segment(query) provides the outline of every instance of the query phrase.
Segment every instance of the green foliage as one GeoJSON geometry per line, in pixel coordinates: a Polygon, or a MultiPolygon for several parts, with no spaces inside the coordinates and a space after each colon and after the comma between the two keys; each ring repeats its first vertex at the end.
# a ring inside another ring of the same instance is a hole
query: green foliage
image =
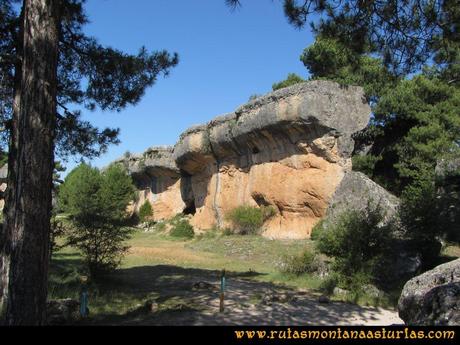
{"type": "Polygon", "coordinates": [[[321,235],[324,230],[324,220],[320,220],[319,222],[315,224],[311,231],[310,238],[311,240],[315,241],[319,239],[321,235]]]}
{"type": "Polygon", "coordinates": [[[170,233],[171,236],[181,238],[190,239],[194,237],[194,230],[192,225],[186,219],[182,219],[178,221],[177,221],[171,230],[170,233]]]}
{"type": "Polygon", "coordinates": [[[163,221],[161,221],[155,224],[155,229],[160,232],[164,232],[162,231],[166,230],[166,223],[163,221]]]}
{"type": "Polygon", "coordinates": [[[317,245],[318,251],[335,259],[333,269],[341,275],[347,281],[347,285],[351,285],[354,277],[358,274],[377,281],[381,278],[380,274],[383,273],[380,269],[391,251],[391,246],[394,230],[394,225],[390,222],[383,225],[384,215],[380,207],[376,204],[369,203],[365,209],[359,211],[353,210],[343,213],[338,219],[336,223],[331,225],[321,233],[317,245]]]}
{"type": "Polygon", "coordinates": [[[102,272],[116,268],[128,247],[123,244],[130,236],[132,230],[123,226],[127,215],[126,209],[134,194],[135,189],[130,178],[120,166],[112,165],[106,171],[102,172],[85,164],[82,164],[69,173],[59,191],[59,203],[62,210],[68,214],[71,223],[67,232],[67,244],[78,248],[84,256],[91,274],[93,278],[102,272]]]}
{"type": "Polygon", "coordinates": [[[195,237],[196,240],[208,240],[217,238],[221,236],[223,231],[219,227],[215,226],[211,228],[204,231],[195,237]]]}
{"type": "MultiPolygon", "coordinates": [[[[460,11],[455,0],[438,1],[422,0],[392,1],[352,1],[328,0],[324,1],[308,0],[304,1],[290,0],[284,0],[284,11],[290,23],[297,27],[301,27],[309,23],[317,35],[325,35],[335,38],[357,53],[368,52],[379,56],[391,70],[394,74],[407,74],[415,71],[427,63],[442,65],[454,64],[459,43],[458,34],[458,26],[454,25],[460,21],[460,11]]],[[[230,3],[238,3],[238,0],[229,0],[230,3]]]]}
{"type": "Polygon", "coordinates": [[[363,87],[373,109],[373,116],[368,128],[355,138],[357,146],[366,145],[371,147],[367,156],[353,156],[354,169],[363,172],[398,195],[402,193],[405,187],[427,174],[433,174],[436,161],[441,157],[458,148],[460,133],[460,118],[457,110],[460,105],[460,90],[455,83],[446,82],[441,76],[441,72],[434,69],[427,69],[410,79],[404,79],[391,73],[385,66],[382,60],[370,56],[364,52],[359,53],[339,39],[328,34],[317,35],[315,43],[304,51],[300,58],[312,74],[312,79],[332,79],[344,85],[359,85],[363,87]]]}
{"type": "Polygon", "coordinates": [[[437,78],[427,75],[419,75],[410,80],[401,81],[398,85],[382,95],[378,104],[374,109],[376,120],[386,124],[384,134],[387,138],[386,155],[392,154],[397,157],[394,166],[399,176],[405,180],[405,186],[421,179],[432,179],[436,162],[445,155],[458,149],[457,143],[460,137],[460,118],[457,111],[460,106],[460,89],[437,78]]]}
{"type": "Polygon", "coordinates": [[[290,86],[300,83],[305,82],[305,80],[299,76],[294,73],[289,73],[286,79],[282,81],[275,83],[272,85],[272,89],[273,91],[290,86]]]}
{"type": "Polygon", "coordinates": [[[359,171],[370,177],[374,177],[373,176],[376,164],[383,158],[381,156],[367,155],[356,155],[352,157],[352,162],[353,170],[355,171],[359,171]]]}
{"type": "Polygon", "coordinates": [[[243,234],[254,234],[258,232],[262,226],[265,221],[274,215],[276,211],[273,207],[269,206],[262,206],[261,208],[244,205],[235,208],[228,213],[225,217],[233,224],[233,229],[236,233],[243,234]]]}
{"type": "Polygon", "coordinates": [[[67,228],[64,221],[60,220],[58,220],[56,216],[53,214],[50,223],[50,247],[49,245],[50,252],[50,256],[52,256],[54,252],[55,252],[62,248],[64,246],[59,245],[57,239],[65,236],[67,229],[67,228]]]}
{"type": "Polygon", "coordinates": [[[290,256],[286,256],[282,258],[283,263],[282,268],[282,272],[287,273],[293,274],[298,276],[307,273],[314,272],[315,270],[314,260],[315,260],[315,253],[309,250],[305,250],[304,252],[299,255],[290,256]]]}
{"type": "Polygon", "coordinates": [[[300,57],[300,59],[310,72],[313,79],[324,79],[333,80],[343,85],[359,85],[363,87],[369,100],[375,101],[381,93],[397,80],[384,66],[381,60],[365,55],[358,54],[335,38],[330,38],[322,36],[317,36],[314,44],[306,48],[300,57]]]}
{"type": "Polygon", "coordinates": [[[222,235],[225,236],[230,236],[234,233],[233,232],[230,228],[224,228],[222,232],[222,235]]]}
{"type": "MultiPolygon", "coordinates": [[[[96,107],[119,111],[127,106],[138,103],[147,88],[153,85],[160,75],[166,75],[178,62],[178,56],[164,51],[149,52],[143,46],[137,53],[129,54],[108,46],[103,46],[94,38],[85,34],[84,26],[89,22],[84,9],[86,0],[61,0],[60,5],[61,21],[58,45],[59,49],[58,74],[58,103],[56,137],[56,153],[62,156],[77,154],[89,157],[97,156],[106,151],[108,145],[119,142],[118,138],[119,130],[110,128],[98,129],[89,122],[82,119],[80,111],[71,109],[72,106],[92,110],[96,107]]],[[[20,52],[17,48],[22,38],[20,34],[21,12],[16,0],[3,0],[0,9],[0,82],[0,122],[2,129],[12,119],[14,90],[14,76],[21,73],[16,62],[20,57],[20,52]]],[[[5,145],[10,130],[1,130],[0,139],[5,145]]]]}
{"type": "Polygon", "coordinates": [[[136,190],[131,177],[127,173],[123,167],[119,165],[111,165],[108,169],[101,174],[102,178],[101,188],[100,191],[101,205],[104,205],[106,218],[115,221],[121,222],[125,220],[127,215],[126,210],[128,204],[134,199],[136,190]]]}
{"type": "MultiPolygon", "coordinates": [[[[381,60],[359,53],[340,39],[319,35],[314,44],[305,50],[301,59],[316,79],[332,79],[346,85],[355,84],[363,86],[373,109],[373,117],[367,129],[355,137],[358,146],[368,146],[371,150],[365,155],[354,155],[353,160],[353,170],[361,171],[386,188],[401,196],[400,216],[402,225],[406,230],[405,237],[422,256],[424,268],[429,268],[436,262],[440,249],[438,237],[452,238],[449,227],[445,225],[442,201],[437,197],[434,182],[434,170],[437,163],[441,158],[459,151],[460,133],[460,118],[457,113],[460,106],[460,90],[457,83],[445,79],[446,72],[433,68],[425,70],[409,79],[392,76],[381,60]]],[[[341,259],[337,264],[354,265],[341,259]]],[[[364,274],[365,268],[360,274],[369,277],[372,273],[364,274]]],[[[455,74],[449,64],[449,74],[455,74]]]]}
{"type": "Polygon", "coordinates": [[[8,163],[8,153],[3,151],[0,147],[0,168],[4,166],[4,165],[8,163]]]}
{"type": "Polygon", "coordinates": [[[339,276],[334,272],[333,272],[327,276],[321,283],[319,289],[321,291],[328,295],[332,295],[335,288],[338,286],[339,282],[339,276]]]}
{"type": "Polygon", "coordinates": [[[86,226],[90,226],[92,223],[92,217],[98,215],[101,203],[99,193],[102,182],[102,177],[100,173],[97,169],[85,164],[81,164],[67,175],[64,183],[59,190],[59,200],[60,208],[63,212],[67,213],[78,222],[86,226]]]}
{"type": "Polygon", "coordinates": [[[405,189],[401,198],[401,202],[399,210],[399,215],[402,224],[406,232],[405,236],[409,239],[421,254],[424,268],[431,268],[435,262],[441,251],[441,246],[438,240],[444,229],[441,221],[439,217],[438,202],[436,196],[434,183],[429,178],[424,180],[420,180],[412,184],[405,189]]]}
{"type": "Polygon", "coordinates": [[[141,222],[144,222],[153,216],[153,209],[150,202],[147,199],[142,205],[139,210],[139,218],[141,222]]]}
{"type": "Polygon", "coordinates": [[[438,226],[442,231],[441,235],[444,241],[460,244],[460,232],[458,226],[460,223],[460,168],[458,164],[460,163],[460,155],[458,154],[450,157],[446,157],[445,162],[450,162],[449,167],[444,165],[442,161],[437,167],[438,171],[436,177],[435,187],[437,192],[436,199],[436,206],[439,211],[438,217],[439,219],[438,226]]]}

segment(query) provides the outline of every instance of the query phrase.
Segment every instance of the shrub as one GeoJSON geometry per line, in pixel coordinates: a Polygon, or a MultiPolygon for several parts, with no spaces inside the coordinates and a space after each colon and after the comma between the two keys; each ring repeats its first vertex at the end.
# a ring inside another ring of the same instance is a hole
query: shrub
{"type": "Polygon", "coordinates": [[[153,211],[151,203],[147,200],[142,204],[142,205],[139,210],[139,219],[141,222],[145,222],[151,218],[153,217],[153,211]]]}
{"type": "Polygon", "coordinates": [[[298,276],[306,273],[310,273],[315,271],[315,267],[314,262],[315,258],[315,254],[310,251],[306,250],[299,255],[295,256],[286,256],[282,259],[283,263],[282,268],[282,272],[287,273],[294,274],[298,276]]]}
{"type": "Polygon", "coordinates": [[[229,228],[224,228],[222,231],[222,235],[225,236],[229,236],[233,235],[233,231],[229,228]]]}
{"type": "Polygon", "coordinates": [[[385,262],[385,258],[391,255],[391,244],[393,240],[394,225],[390,222],[384,223],[384,214],[379,206],[370,202],[364,210],[354,210],[343,213],[338,219],[336,223],[331,225],[320,234],[317,247],[320,252],[334,258],[333,269],[345,279],[344,285],[350,285],[356,276],[363,277],[369,277],[365,280],[374,280],[378,281],[381,277],[381,265],[385,262]]]}
{"type": "Polygon", "coordinates": [[[310,236],[310,239],[314,241],[318,240],[320,236],[324,229],[324,220],[320,220],[312,229],[310,236]]]}
{"type": "Polygon", "coordinates": [[[339,282],[339,278],[337,274],[333,273],[332,273],[324,279],[321,283],[319,287],[319,290],[328,295],[332,295],[339,282]]]}
{"type": "Polygon", "coordinates": [[[234,232],[242,234],[254,234],[258,232],[262,226],[264,222],[275,214],[275,209],[270,206],[255,207],[244,205],[235,208],[227,214],[227,219],[232,223],[234,232]]]}
{"type": "Polygon", "coordinates": [[[185,238],[189,239],[194,237],[194,229],[186,219],[183,219],[176,222],[170,232],[171,237],[185,238]]]}
{"type": "Polygon", "coordinates": [[[305,80],[301,77],[297,75],[294,73],[289,73],[287,77],[288,78],[284,80],[273,84],[272,87],[273,91],[300,83],[304,82],[305,80]]]}

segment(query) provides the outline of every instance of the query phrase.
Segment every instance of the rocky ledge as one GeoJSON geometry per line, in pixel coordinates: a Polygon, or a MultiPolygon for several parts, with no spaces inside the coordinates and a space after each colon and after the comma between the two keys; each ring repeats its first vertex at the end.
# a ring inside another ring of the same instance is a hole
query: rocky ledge
{"type": "Polygon", "coordinates": [[[182,134],[174,148],[151,148],[142,155],[126,157],[118,161],[128,168],[139,187],[140,197],[135,207],[147,200],[152,202],[156,218],[167,218],[179,212],[194,214],[191,221],[196,228],[205,229],[227,226],[226,214],[235,207],[241,205],[272,206],[277,213],[264,225],[264,235],[273,238],[308,238],[313,226],[325,215],[332,198],[346,173],[351,171],[351,155],[354,145],[352,134],[364,128],[370,119],[370,108],[360,87],[344,86],[328,81],[311,81],[279,90],[245,104],[232,113],[217,117],[206,124],[192,127],[182,134]]]}

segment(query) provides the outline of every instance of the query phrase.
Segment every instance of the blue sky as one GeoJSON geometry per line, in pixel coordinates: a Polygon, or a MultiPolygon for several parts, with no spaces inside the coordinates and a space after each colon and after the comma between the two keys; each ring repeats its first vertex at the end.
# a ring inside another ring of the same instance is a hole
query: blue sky
{"type": "MultiPolygon", "coordinates": [[[[247,101],[250,95],[268,93],[274,82],[283,80],[291,71],[305,77],[309,74],[298,58],[304,48],[313,42],[313,37],[308,28],[300,31],[289,25],[283,14],[280,0],[243,0],[243,7],[232,12],[222,0],[87,0],[86,10],[91,23],[85,27],[86,33],[95,37],[103,44],[135,54],[143,44],[150,50],[166,50],[179,53],[180,63],[165,80],[162,76],[153,87],[148,89],[141,102],[120,112],[85,112],[84,118],[101,127],[119,127],[121,131],[121,145],[111,147],[106,154],[92,161],[93,166],[103,167],[126,152],[143,152],[146,148],[156,145],[173,145],[184,130],[194,124],[204,123],[218,115],[232,111],[247,101]]],[[[66,165],[70,170],[76,163],[70,161],[66,165]]]]}

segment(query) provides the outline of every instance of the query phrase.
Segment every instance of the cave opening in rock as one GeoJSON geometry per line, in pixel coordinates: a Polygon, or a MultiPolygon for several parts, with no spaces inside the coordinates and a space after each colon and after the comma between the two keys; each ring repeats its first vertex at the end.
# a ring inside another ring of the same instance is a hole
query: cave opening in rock
{"type": "Polygon", "coordinates": [[[191,201],[186,207],[183,211],[183,214],[186,215],[194,215],[196,212],[195,202],[193,201],[191,201]]]}
{"type": "Polygon", "coordinates": [[[256,154],[260,153],[260,149],[259,151],[258,147],[254,146],[252,149],[252,154],[256,154]]]}

